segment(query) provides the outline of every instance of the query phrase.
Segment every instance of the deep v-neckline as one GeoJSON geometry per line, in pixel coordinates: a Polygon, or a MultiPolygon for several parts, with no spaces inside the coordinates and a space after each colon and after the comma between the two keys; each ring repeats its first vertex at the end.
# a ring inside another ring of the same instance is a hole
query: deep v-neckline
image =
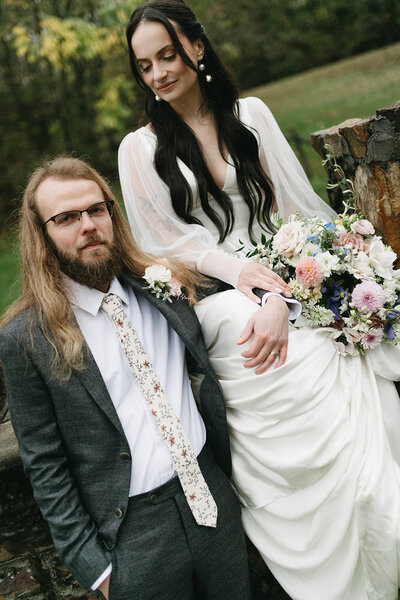
{"type": "MultiPolygon", "coordinates": [[[[231,157],[229,153],[228,152],[226,159],[226,169],[225,176],[222,187],[217,183],[213,177],[212,177],[214,181],[216,186],[218,187],[220,191],[224,191],[227,186],[228,182],[230,167],[233,166],[230,161],[231,157]]],[[[153,139],[157,141],[157,137],[155,133],[151,128],[147,126],[143,126],[141,129],[150,134],[153,139]]],[[[185,165],[188,169],[187,165],[185,165]]],[[[211,177],[212,175],[210,171],[211,177]]]]}
{"type": "Polygon", "coordinates": [[[226,169],[225,178],[222,187],[221,187],[217,184],[216,184],[218,188],[222,191],[224,191],[227,186],[229,174],[229,170],[231,165],[230,162],[230,154],[228,153],[226,160],[226,169]]]}

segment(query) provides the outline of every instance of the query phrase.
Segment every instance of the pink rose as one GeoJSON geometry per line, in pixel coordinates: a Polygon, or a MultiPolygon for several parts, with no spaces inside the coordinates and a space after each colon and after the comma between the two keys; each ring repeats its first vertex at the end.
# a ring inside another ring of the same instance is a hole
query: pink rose
{"type": "Polygon", "coordinates": [[[318,285],[323,281],[323,277],[322,270],[320,264],[313,258],[308,256],[300,259],[296,267],[296,276],[305,287],[314,286],[318,285]]]}
{"type": "Polygon", "coordinates": [[[365,219],[362,219],[351,224],[350,227],[353,233],[363,235],[363,236],[372,235],[376,232],[371,222],[365,219]]]}
{"type": "Polygon", "coordinates": [[[354,253],[357,254],[362,251],[367,253],[369,249],[368,243],[367,245],[361,236],[357,234],[353,233],[340,233],[336,242],[335,245],[340,246],[351,246],[354,253]]]}
{"type": "Polygon", "coordinates": [[[182,291],[180,282],[174,277],[172,277],[171,280],[171,285],[172,289],[177,296],[181,295],[182,291]]]}

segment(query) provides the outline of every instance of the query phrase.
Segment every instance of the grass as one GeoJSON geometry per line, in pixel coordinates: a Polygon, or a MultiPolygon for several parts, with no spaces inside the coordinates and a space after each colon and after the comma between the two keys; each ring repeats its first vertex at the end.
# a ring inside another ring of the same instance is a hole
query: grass
{"type": "MultiPolygon", "coordinates": [[[[376,109],[393,104],[400,99],[400,42],[390,46],[308,71],[279,81],[246,91],[246,96],[253,95],[260,97],[271,109],[284,133],[296,132],[301,138],[309,138],[310,133],[338,124],[347,119],[354,117],[365,118],[375,114],[376,109]]],[[[11,236],[0,238],[0,315],[18,293],[18,286],[14,284],[18,273],[18,261],[11,236]]],[[[307,142],[303,148],[307,162],[310,167],[312,184],[320,195],[325,195],[326,174],[321,165],[321,159],[307,142]]]]}
{"type": "Polygon", "coordinates": [[[2,314],[7,307],[17,296],[19,292],[19,284],[18,280],[19,266],[19,261],[13,238],[10,235],[6,236],[0,237],[0,314],[2,314]]]}
{"type": "MultiPolygon", "coordinates": [[[[284,133],[295,131],[301,138],[308,138],[311,133],[340,123],[349,118],[366,118],[375,114],[376,109],[391,105],[400,99],[400,43],[389,46],[318,68],[269,84],[246,91],[246,96],[253,95],[261,98],[271,109],[284,133]]],[[[321,164],[321,160],[309,143],[305,144],[303,149],[311,169],[311,180],[314,187],[320,195],[325,195],[326,176],[321,164]]]]}

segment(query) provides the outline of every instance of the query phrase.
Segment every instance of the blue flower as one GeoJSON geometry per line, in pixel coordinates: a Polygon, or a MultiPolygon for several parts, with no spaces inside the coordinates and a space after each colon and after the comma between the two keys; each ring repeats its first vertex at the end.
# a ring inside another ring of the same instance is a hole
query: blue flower
{"type": "Polygon", "coordinates": [[[336,225],[332,222],[325,224],[324,227],[328,232],[333,233],[336,231],[336,225]]]}
{"type": "Polygon", "coordinates": [[[311,242],[315,244],[319,243],[318,242],[318,234],[316,233],[311,235],[306,238],[306,241],[311,242]]]}
{"type": "Polygon", "coordinates": [[[343,246],[339,246],[341,247],[337,247],[335,250],[339,257],[339,258],[344,259],[345,256],[348,252],[349,254],[349,249],[343,246]]]}
{"type": "Polygon", "coordinates": [[[343,288],[340,288],[337,283],[332,283],[329,287],[325,287],[321,288],[321,291],[327,298],[328,305],[331,311],[333,312],[335,320],[340,320],[340,314],[338,308],[338,306],[344,296],[345,292],[343,288]]]}
{"type": "Polygon", "coordinates": [[[389,340],[394,340],[394,333],[392,324],[390,320],[386,322],[385,328],[385,332],[389,340]]]}

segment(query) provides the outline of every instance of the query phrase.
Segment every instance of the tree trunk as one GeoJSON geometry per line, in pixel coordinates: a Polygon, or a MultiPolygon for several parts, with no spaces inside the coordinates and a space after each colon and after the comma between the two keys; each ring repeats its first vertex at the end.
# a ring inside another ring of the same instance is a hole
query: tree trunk
{"type": "MultiPolygon", "coordinates": [[[[350,119],[331,128],[315,132],[311,136],[311,142],[316,151],[324,158],[326,154],[324,146],[327,142],[333,147],[338,164],[342,167],[347,178],[352,180],[357,194],[356,205],[374,225],[378,235],[379,233],[400,257],[400,101],[394,105],[376,110],[376,116],[365,119],[350,119]]],[[[333,207],[340,213],[343,209],[343,197],[340,189],[336,188],[328,192],[333,207]]],[[[328,168],[329,181],[333,183],[337,181],[335,174],[328,168]]]]}

